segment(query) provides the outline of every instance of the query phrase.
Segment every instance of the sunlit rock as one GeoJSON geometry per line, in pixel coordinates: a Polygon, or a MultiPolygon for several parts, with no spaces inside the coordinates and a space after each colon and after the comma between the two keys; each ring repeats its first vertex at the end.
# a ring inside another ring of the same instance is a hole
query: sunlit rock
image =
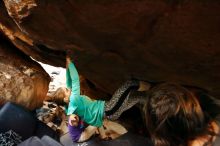
{"type": "Polygon", "coordinates": [[[39,64],[34,61],[15,48],[11,43],[2,36],[0,36],[0,103],[3,103],[7,101],[11,101],[17,103],[26,107],[30,109],[34,109],[37,107],[41,106],[48,90],[48,86],[50,79],[48,75],[39,64]]]}

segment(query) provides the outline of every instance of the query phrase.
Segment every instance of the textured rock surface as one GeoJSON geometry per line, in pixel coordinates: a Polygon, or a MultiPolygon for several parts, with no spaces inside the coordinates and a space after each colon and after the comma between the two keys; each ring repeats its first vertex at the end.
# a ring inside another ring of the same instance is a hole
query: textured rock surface
{"type": "Polygon", "coordinates": [[[15,102],[28,108],[31,109],[41,106],[48,90],[48,86],[50,79],[47,73],[43,70],[41,66],[28,57],[22,52],[16,49],[9,41],[5,39],[0,35],[0,103],[5,103],[3,102],[10,101],[15,102]]]}
{"type": "Polygon", "coordinates": [[[189,1],[185,0],[117,0],[89,0],[85,1],[77,0],[67,0],[69,1],[57,0],[52,1],[46,0],[5,0],[0,2],[0,29],[7,35],[17,48],[36,59],[57,66],[65,66],[65,51],[72,50],[73,56],[80,73],[90,81],[91,81],[96,88],[111,94],[123,81],[132,78],[157,82],[162,81],[172,81],[187,85],[199,87],[207,90],[217,98],[220,94],[220,10],[220,1],[214,0],[193,0],[189,1]]]}

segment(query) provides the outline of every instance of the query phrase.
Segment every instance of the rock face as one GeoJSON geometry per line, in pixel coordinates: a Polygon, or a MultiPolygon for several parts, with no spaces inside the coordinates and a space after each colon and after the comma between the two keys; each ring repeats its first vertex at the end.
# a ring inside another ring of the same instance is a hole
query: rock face
{"type": "Polygon", "coordinates": [[[4,0],[0,2],[0,29],[11,41],[16,47],[27,55],[31,56],[37,60],[53,65],[65,67],[65,52],[70,51],[73,58],[80,73],[93,84],[96,89],[112,94],[115,89],[124,81],[131,78],[156,82],[165,81],[170,81],[178,83],[202,88],[210,92],[212,96],[219,97],[220,93],[220,13],[220,1],[214,0],[210,1],[206,0],[171,0],[167,1],[161,0],[107,0],[103,1],[99,0],[89,0],[85,1],[75,0],[67,0],[69,1],[57,0],[52,1],[46,0],[42,1],[36,0],[4,0]]]}
{"type": "Polygon", "coordinates": [[[2,36],[0,34],[0,103],[5,103],[3,102],[9,101],[17,103],[26,107],[30,109],[34,109],[41,106],[48,90],[48,86],[50,79],[48,75],[39,64],[36,63],[22,52],[18,50],[7,40],[2,36]]]}

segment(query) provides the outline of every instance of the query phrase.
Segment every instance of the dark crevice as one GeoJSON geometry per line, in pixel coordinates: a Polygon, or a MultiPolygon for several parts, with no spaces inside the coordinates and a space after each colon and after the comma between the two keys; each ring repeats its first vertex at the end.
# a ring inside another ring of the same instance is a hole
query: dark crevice
{"type": "Polygon", "coordinates": [[[87,84],[89,87],[90,88],[94,90],[97,90],[96,86],[94,85],[96,84],[94,84],[90,81],[87,79],[85,79],[87,84]]]}
{"type": "Polygon", "coordinates": [[[149,136],[149,134],[145,125],[146,125],[144,119],[143,115],[143,111],[141,111],[141,107],[135,106],[131,108],[123,113],[119,119],[119,122],[124,126],[125,126],[128,131],[141,135],[149,136]]]}
{"type": "Polygon", "coordinates": [[[64,51],[55,50],[47,47],[45,45],[39,44],[34,44],[39,50],[39,51],[49,54],[47,55],[61,56],[65,56],[66,54],[66,52],[64,51]]]}

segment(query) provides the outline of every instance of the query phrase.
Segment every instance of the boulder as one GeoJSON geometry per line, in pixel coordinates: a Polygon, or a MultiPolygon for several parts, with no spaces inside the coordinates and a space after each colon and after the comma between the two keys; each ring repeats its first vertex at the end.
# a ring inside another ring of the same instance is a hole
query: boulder
{"type": "Polygon", "coordinates": [[[50,79],[49,75],[45,72],[41,66],[22,52],[17,49],[16,48],[11,42],[4,37],[5,36],[0,35],[0,104],[10,101],[24,106],[31,110],[41,106],[43,103],[43,101],[46,96],[50,79]]]}
{"type": "Polygon", "coordinates": [[[0,2],[0,29],[11,41],[16,47],[27,55],[48,64],[65,67],[65,52],[69,51],[80,73],[98,89],[111,95],[119,86],[123,82],[128,79],[134,78],[154,82],[168,81],[175,82],[185,85],[198,87],[208,91],[212,95],[219,99],[220,95],[220,10],[220,1],[196,0],[187,1],[183,0],[168,0],[170,1],[158,0],[154,1],[150,0],[88,0],[84,1],[76,0],[56,0],[52,1],[48,0],[41,1],[37,0],[4,0],[0,2]]]}

